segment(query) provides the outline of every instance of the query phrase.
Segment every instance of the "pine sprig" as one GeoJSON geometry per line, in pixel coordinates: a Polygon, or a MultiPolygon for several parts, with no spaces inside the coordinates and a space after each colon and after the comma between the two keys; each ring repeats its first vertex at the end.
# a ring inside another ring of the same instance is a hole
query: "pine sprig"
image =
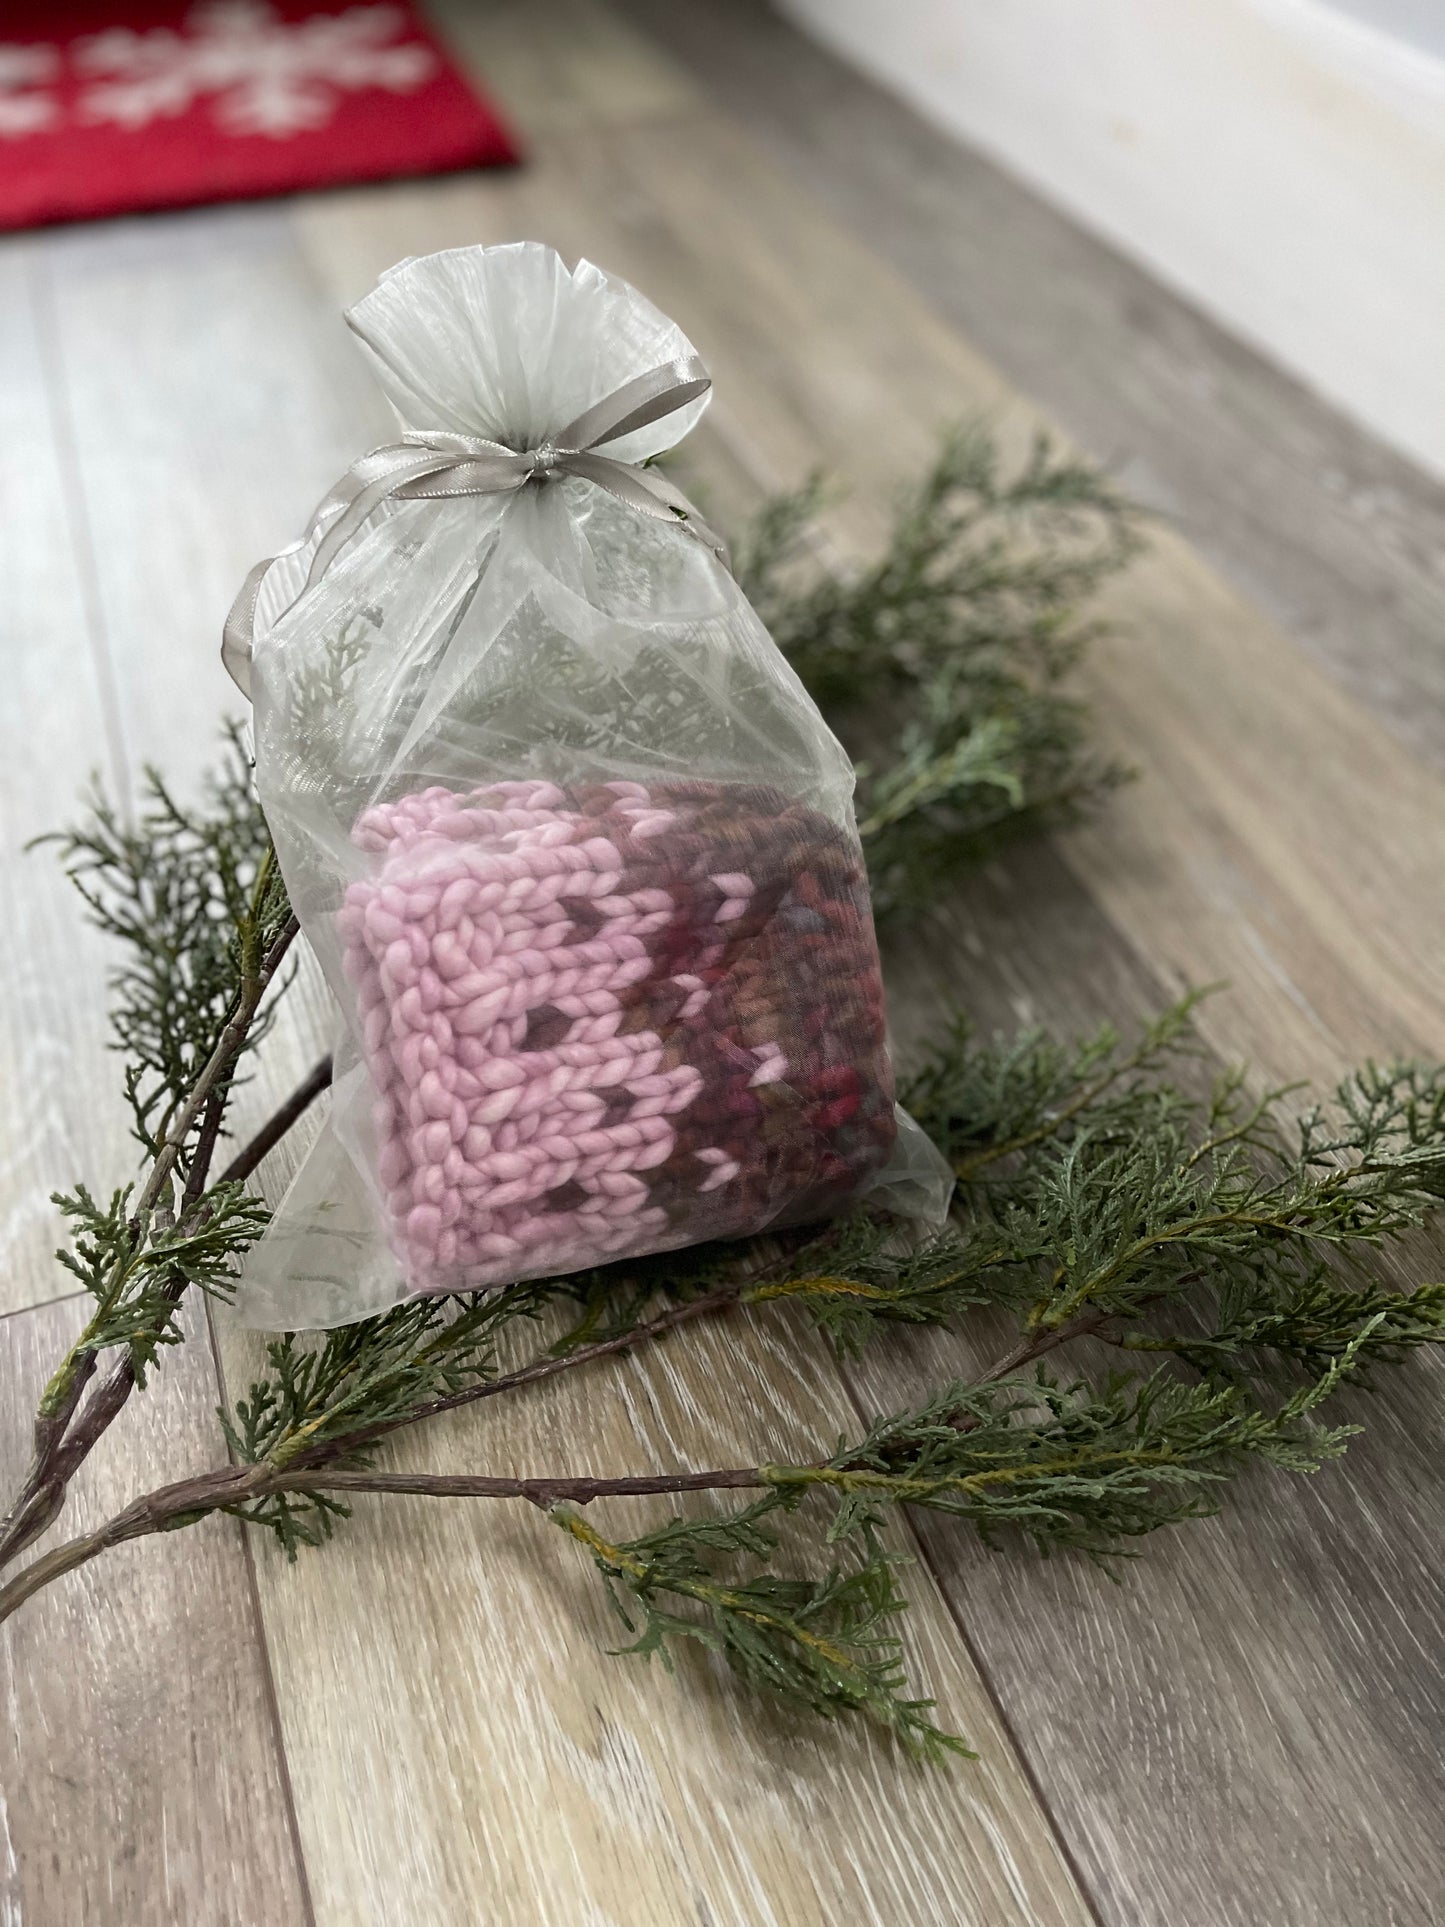
{"type": "Polygon", "coordinates": [[[1241,1072],[1226,1073],[1203,1098],[1178,1088],[1166,1072],[1198,1050],[1189,1024],[1198,995],[1190,995],[1159,1019],[1127,1050],[1111,1030],[1068,1048],[1039,1033],[981,1043],[959,1024],[931,1051],[905,1096],[956,1164],[971,1220],[995,1227],[1013,1264],[1034,1266],[1038,1288],[1025,1317],[1027,1330],[1059,1331],[1086,1310],[1112,1321],[1150,1315],[1150,1329],[1120,1340],[1131,1348],[1169,1351],[1219,1371],[1230,1356],[1273,1350],[1321,1371],[1369,1330],[1355,1363],[1386,1360],[1440,1336],[1442,1294],[1431,1284],[1407,1292],[1366,1270],[1373,1253],[1433,1218],[1445,1187],[1445,1075],[1436,1066],[1372,1065],[1342,1081],[1330,1102],[1289,1118],[1284,1090],[1249,1096],[1241,1072]],[[1158,1320],[1177,1308],[1210,1321],[1204,1329],[1161,1333],[1158,1320]]]}
{"type": "MultiPolygon", "coordinates": [[[[121,943],[121,961],[111,975],[113,1048],[126,1057],[124,1081],[135,1133],[151,1164],[143,1182],[115,1193],[103,1208],[83,1185],[53,1199],[72,1226],[73,1247],[56,1255],[96,1299],[96,1310],[71,1352],[72,1363],[123,1344],[137,1384],[161,1347],[176,1341],[176,1306],[191,1283],[213,1293],[227,1289],[237,1260],[265,1227],[266,1208],[235,1182],[210,1183],[210,1170],[242,1059],[266,1037],[285,981],[277,978],[296,928],[236,728],[227,730],[225,755],[198,808],[182,808],[155,770],[146,774],[146,805],[132,823],[98,795],[86,823],[56,837],[65,867],[96,925],[121,943]]],[[[71,1396],[67,1368],[46,1392],[51,1407],[71,1396]]]]}
{"type": "Polygon", "coordinates": [[[242,1188],[250,1163],[213,1183],[211,1173],[241,1060],[270,1027],[268,992],[285,990],[283,967],[296,928],[236,731],[231,729],[226,757],[198,810],[181,807],[156,772],[147,775],[147,805],[132,824],[99,796],[86,823],[53,839],[93,920],[123,946],[112,980],[113,1044],[125,1056],[124,1085],[135,1133],[149,1162],[142,1178],[101,1205],[83,1184],[54,1198],[73,1228],[73,1246],[56,1255],[93,1297],[96,1309],[47,1382],[36,1413],[31,1464],[0,1527],[0,1565],[30,1546],[62,1509],[69,1481],[164,1349],[178,1341],[180,1304],[192,1284],[212,1293],[226,1290],[237,1260],[262,1229],[266,1209],[242,1188]],[[92,1383],[106,1351],[119,1354],[103,1382],[92,1383]]]}
{"type": "MultiPolygon", "coordinates": [[[[155,1157],[236,1010],[245,974],[254,973],[287,924],[291,912],[253,786],[238,726],[227,728],[223,759],[197,809],[180,805],[157,770],[145,771],[143,808],[131,821],[102,793],[95,794],[85,822],[51,838],[95,925],[119,942],[121,959],[110,978],[112,1047],[125,1058],[124,1081],[136,1135],[146,1153],[155,1157]]],[[[243,1049],[256,1049],[269,1029],[269,1011],[252,1022],[243,1049]]]]}
{"type": "Polygon", "coordinates": [[[237,1260],[259,1236],[270,1216],[262,1202],[238,1183],[221,1183],[206,1190],[204,1209],[187,1213],[181,1223],[142,1222],[133,1212],[134,1186],[114,1193],[103,1206],[83,1186],[53,1199],[71,1224],[72,1244],[56,1253],[57,1261],[75,1276],[96,1302],[96,1308],[75,1345],[76,1358],[123,1347],[140,1387],[160,1347],[177,1343],[181,1337],[176,1321],[180,1292],[192,1285],[215,1297],[229,1294],[237,1260]]]}
{"type": "Polygon", "coordinates": [[[1207,990],[1191,991],[1145,1026],[1137,1040],[1126,1047],[1115,1027],[1106,1024],[1080,1041],[1062,1041],[1038,1027],[980,1042],[967,1018],[957,1015],[930,1046],[900,1090],[900,1101],[951,1160],[962,1183],[998,1180],[1011,1161],[1037,1147],[1060,1141],[1082,1117],[1099,1136],[1113,1126],[1127,1136],[1142,1109],[1157,1110],[1165,1093],[1175,1094],[1165,1075],[1203,1052],[1192,1019],[1207,990]]]}
{"type": "Polygon", "coordinates": [[[1057,452],[1044,438],[1010,471],[989,433],[975,425],[947,436],[932,470],[902,503],[882,556],[855,575],[823,571],[805,561],[809,530],[825,498],[819,481],[766,506],[739,552],[738,577],[779,644],[859,763],[858,815],[878,914],[929,904],[959,871],[1016,839],[1069,821],[1122,778],[1124,771],[1088,752],[1086,714],[1067,684],[1098,626],[1078,611],[1108,576],[1126,565],[1138,548],[1137,512],[1097,471],[1057,452]]]}
{"type": "MultiPolygon", "coordinates": [[[[319,1338],[275,1340],[259,1379],[221,1420],[231,1461],[142,1496],[97,1528],[36,1556],[0,1589],[0,1620],[48,1583],[122,1542],[225,1512],[272,1532],[290,1556],[331,1536],[356,1492],[527,1501],[544,1509],[598,1563],[639,1654],[702,1643],[749,1683],[823,1716],[865,1715],[929,1758],[962,1748],[907,1686],[896,1625],[904,1603],[881,1528],[898,1507],[932,1510],[985,1536],[1114,1559],[1151,1532],[1215,1510],[1233,1479],[1257,1465],[1307,1473],[1342,1451],[1352,1427],[1323,1423],[1318,1408],[1345,1379],[1396,1364],[1445,1335],[1445,1283],[1402,1281],[1384,1254],[1431,1222],[1445,1194],[1445,1070],[1370,1064],[1312,1111],[1233,1072],[1205,1092],[1191,996],[1126,1043],[1109,1029],[1073,1044],[1040,1032],[980,1041],[960,1022],[934,1040],[903,1097],[952,1159],[960,1187],[948,1232],[921,1243],[879,1216],[650,1258],[475,1297],[420,1300],[319,1338]],[[967,1328],[980,1307],[1014,1325],[1014,1340],[990,1365],[798,1463],[743,1466],[537,1477],[397,1471],[384,1463],[383,1441],[444,1411],[610,1363],[715,1318],[807,1318],[850,1356],[888,1328],[967,1328]],[[600,1500],[701,1492],[743,1492],[738,1509],[680,1516],[635,1539],[613,1540],[578,1509],[600,1500]],[[1083,1337],[1151,1358],[1152,1371],[1053,1374],[1041,1361],[1083,1337]],[[811,1572],[793,1571],[777,1527],[819,1519],[811,1572]],[[530,1329],[535,1346],[514,1363],[510,1341],[530,1329]]],[[[768,505],[743,548],[742,575],[764,617],[864,766],[859,812],[880,907],[899,909],[936,895],[948,871],[1095,798],[1119,773],[1093,761],[1067,677],[1094,630],[1078,607],[1136,543],[1130,509],[1097,475],[1040,445],[1012,471],[978,433],[951,439],[873,565],[844,577],[805,557],[817,489],[768,505]]],[[[96,1302],[41,1402],[32,1467],[0,1532],[0,1565],[29,1548],[62,1509],[69,1480],[179,1330],[188,1288],[222,1294],[266,1215],[244,1180],[327,1080],[322,1065],[217,1179],[212,1170],[243,1056],[266,1034],[294,928],[236,736],[202,806],[184,809],[156,776],[134,825],[103,803],[60,845],[92,915],[123,947],[115,985],[115,1036],[146,1169],[107,1198],[79,1185],[59,1200],[73,1233],[62,1261],[96,1302]]],[[[302,689],[321,715],[334,706],[360,642],[352,635],[334,653],[338,685],[302,689]]]]}
{"type": "Polygon", "coordinates": [[[1445,1340],[1445,1283],[1426,1283],[1402,1290],[1381,1279],[1350,1283],[1323,1263],[1281,1283],[1275,1298],[1263,1301],[1248,1279],[1228,1280],[1219,1292],[1215,1310],[1204,1329],[1181,1334],[1145,1330],[1125,1332],[1115,1340],[1123,1349],[1170,1354],[1213,1377],[1229,1374],[1274,1355],[1319,1374],[1340,1358],[1350,1356],[1357,1377],[1366,1381],[1370,1364],[1399,1365],[1407,1353],[1445,1340]]]}
{"type": "Polygon", "coordinates": [[[1020,1528],[1043,1551],[1078,1550],[1100,1559],[1119,1557],[1133,1538],[1218,1510],[1216,1488],[1251,1459],[1305,1473],[1342,1452],[1355,1427],[1322,1428],[1311,1415],[1348,1372],[1364,1337],[1358,1337],[1321,1376],[1270,1411],[1239,1385],[1193,1383],[1162,1372],[1144,1378],[1115,1376],[1102,1387],[1053,1379],[1041,1369],[1035,1378],[946,1385],[920,1410],[879,1420],[860,1443],[844,1446],[825,1467],[762,1467],[765,1478],[786,1488],[830,1489],[840,1502],[828,1537],[835,1541],[876,1522],[880,1504],[919,1506],[970,1521],[989,1542],[1005,1527],[1020,1528]]]}
{"type": "Polygon", "coordinates": [[[237,1460],[287,1466],[305,1452],[347,1438],[346,1463],[358,1462],[355,1435],[361,1427],[382,1427],[472,1383],[486,1383],[495,1373],[499,1333],[519,1320],[538,1318],[557,1288],[527,1283],[508,1292],[410,1300],[379,1316],[331,1331],[313,1345],[289,1333],[267,1346],[269,1376],[253,1385],[248,1399],[237,1404],[235,1418],[221,1417],[237,1460]]]}
{"type": "Polygon", "coordinates": [[[882,1325],[954,1326],[970,1311],[989,1304],[1016,1311],[1026,1308],[1035,1290],[1035,1259],[1000,1234],[995,1224],[979,1219],[953,1225],[940,1235],[922,1238],[889,1218],[863,1213],[847,1219],[819,1239],[806,1255],[809,1262],[781,1269],[776,1277],[750,1287],[741,1295],[747,1304],[787,1303],[798,1306],[832,1341],[841,1356],[858,1356],[882,1325]]]}
{"type": "Polygon", "coordinates": [[[906,1607],[880,1533],[888,1508],[915,1505],[968,1521],[991,1544],[1009,1530],[1024,1533],[1042,1551],[1074,1550],[1102,1560],[1126,1555],[1138,1537],[1218,1510],[1217,1487],[1251,1461],[1303,1473],[1340,1454],[1355,1427],[1321,1427],[1311,1415],[1353,1363],[1348,1352],[1272,1413],[1252,1404],[1239,1386],[1191,1385],[1160,1373],[1143,1380],[1116,1379],[1100,1391],[1048,1379],[947,1385],[920,1410],[884,1419],[821,1465],[757,1467],[769,1495],[733,1512],[676,1518],[640,1538],[613,1544],[571,1508],[554,1507],[552,1518],[591,1552],[633,1642],[625,1652],[669,1660],[669,1648],[696,1641],[719,1655],[749,1683],[827,1717],[856,1711],[891,1729],[919,1757],[936,1759],[968,1748],[931,1718],[933,1703],[910,1694],[892,1621],[906,1607]],[[790,1510],[812,1492],[835,1501],[825,1543],[848,1550],[817,1579],[795,1578],[769,1570],[779,1544],[766,1522],[781,1504],[790,1510]],[[744,1559],[753,1569],[741,1578],[728,1569],[744,1559]]]}
{"type": "Polygon", "coordinates": [[[699,1644],[719,1656],[748,1684],[825,1719],[859,1713],[890,1730],[916,1757],[937,1762],[951,1754],[975,1758],[962,1740],[940,1728],[930,1716],[935,1702],[908,1694],[900,1641],[891,1624],[908,1604],[896,1587],[896,1562],[885,1553],[874,1534],[864,1534],[861,1555],[812,1579],[787,1577],[766,1569],[779,1543],[764,1522],[782,1506],[791,1506],[792,1495],[781,1489],[733,1513],[675,1520],[640,1538],[613,1544],[572,1508],[556,1507],[550,1516],[591,1553],[632,1642],[622,1651],[671,1663],[671,1649],[683,1641],[699,1644]],[[720,1575],[718,1568],[744,1558],[756,1569],[740,1576],[720,1575]],[[682,1602],[701,1611],[678,1611],[682,1602]]]}
{"type": "MultiPolygon", "coordinates": [[[[236,1463],[283,1470],[318,1459],[333,1467],[362,1468],[372,1463],[374,1443],[389,1431],[461,1402],[497,1381],[499,1337],[514,1323],[539,1319],[559,1288],[536,1282],[505,1293],[412,1300],[371,1319],[331,1331],[316,1343],[289,1333],[267,1344],[268,1372],[230,1412],[221,1407],[217,1417],[236,1463]]],[[[269,1493],[229,1509],[248,1523],[270,1529],[292,1561],[302,1546],[321,1546],[351,1510],[320,1489],[269,1493]]]]}

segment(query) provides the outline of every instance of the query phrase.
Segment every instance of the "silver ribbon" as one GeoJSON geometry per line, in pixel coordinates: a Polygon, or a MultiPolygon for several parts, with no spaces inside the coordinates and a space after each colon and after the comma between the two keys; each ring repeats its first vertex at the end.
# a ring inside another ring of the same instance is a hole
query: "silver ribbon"
{"type": "Polygon", "coordinates": [[[248,697],[258,601],[265,577],[276,562],[305,548],[325,528],[311,561],[305,585],[288,608],[311,588],[384,501],[510,493],[560,474],[589,480],[641,514],[680,525],[706,545],[726,567],[730,565],[726,546],[682,493],[659,471],[595,452],[607,444],[675,412],[709,389],[712,381],[696,356],[665,363],[620,386],[536,448],[518,450],[488,439],[443,431],[411,431],[359,458],[314,512],[305,538],[256,564],[247,576],[223,626],[222,659],[233,679],[248,697]]]}

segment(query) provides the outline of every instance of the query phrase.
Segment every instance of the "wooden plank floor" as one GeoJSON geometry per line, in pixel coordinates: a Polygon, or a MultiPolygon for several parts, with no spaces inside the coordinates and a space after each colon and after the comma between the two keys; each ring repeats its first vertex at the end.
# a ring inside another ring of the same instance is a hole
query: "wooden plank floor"
{"type": "MultiPolygon", "coordinates": [[[[1205,1017],[1211,1046],[1272,1078],[1328,1077],[1365,1052],[1445,1049],[1445,731],[1431,625],[1442,603],[1437,492],[1251,361],[1171,323],[1168,369],[1110,385],[1109,265],[1080,241],[1068,287],[1054,285],[1051,247],[1014,247],[1006,299],[1040,319],[1021,348],[987,299],[961,300],[1001,243],[983,215],[1000,206],[1058,241],[1053,216],[981,172],[956,219],[930,137],[746,6],[448,1],[437,16],[520,122],[534,149],[528,169],[23,237],[0,244],[0,556],[8,587],[0,637],[19,698],[0,709],[0,802],[12,919],[4,945],[4,1382],[29,1385],[68,1327],[46,1193],[80,1174],[111,1183],[129,1157],[97,1014],[102,957],[23,838],[61,816],[92,765],[125,782],[148,756],[194,781],[229,693],[213,658],[218,619],[248,562],[285,539],[385,416],[335,316],[393,259],[444,245],[535,236],[630,276],[692,333],[718,384],[695,466],[726,513],[824,462],[855,486],[829,527],[841,549],[875,538],[892,488],[922,465],[941,422],[980,409],[1022,439],[1047,403],[1097,453],[1145,445],[1144,478],[1167,474],[1176,521],[1113,599],[1125,628],[1089,671],[1106,738],[1142,775],[1087,831],[989,870],[889,965],[901,1032],[959,995],[986,1021],[1131,1019],[1189,978],[1233,980],[1205,1017]],[[1191,353],[1216,385],[1224,427],[1167,429],[1164,390],[1187,392],[1191,353]],[[1268,453],[1253,516],[1225,509],[1246,444],[1268,453]],[[1087,331],[1086,378],[1058,373],[1059,351],[1087,331]],[[1335,604],[1370,610],[1354,642],[1335,604]]],[[[983,1757],[946,1775],[918,1772],[869,1736],[796,1730],[701,1667],[667,1675],[616,1659],[592,1572],[534,1515],[410,1502],[365,1507],[334,1548],[291,1569],[226,1522],[141,1545],[59,1588],[3,1645],[10,1729],[0,1748],[0,1919],[24,1927],[167,1923],[787,1927],[1010,1927],[1425,1927],[1443,1890],[1441,1551],[1445,1536],[1439,1372],[1420,1362],[1360,1408],[1371,1433],[1347,1463],[1307,1483],[1258,1480],[1224,1518],[1156,1543],[1120,1587],[1073,1561],[990,1555],[941,1526],[916,1540],[914,1664],[983,1757]]],[[[399,1464],[600,1470],[794,1447],[907,1395],[926,1369],[962,1370],[985,1341],[889,1346],[852,1374],[787,1324],[692,1340],[504,1415],[476,1411],[398,1449],[399,1464]]],[[[214,1361],[196,1344],[155,1413],[134,1412],[86,1507],[204,1455],[217,1388],[244,1379],[256,1342],[228,1332],[214,1361]]],[[[310,1059],[325,1013],[307,985],[247,1102],[258,1110],[310,1059]]],[[[0,1472],[14,1475],[23,1406],[6,1397],[0,1472]]]]}

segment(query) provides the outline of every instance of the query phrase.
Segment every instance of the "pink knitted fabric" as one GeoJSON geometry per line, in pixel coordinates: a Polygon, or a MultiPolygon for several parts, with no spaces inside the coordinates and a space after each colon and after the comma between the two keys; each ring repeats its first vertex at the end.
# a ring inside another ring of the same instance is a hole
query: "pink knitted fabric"
{"type": "Polygon", "coordinates": [[[373,873],[350,887],[339,921],[374,1091],[378,1168],[394,1248],[413,1290],[470,1290],[807,1217],[832,1208],[883,1162],[894,1134],[876,955],[857,844],[816,813],[759,786],[599,784],[566,791],[546,781],[512,781],[463,795],[438,786],[365,811],[352,835],[374,859],[373,873]]]}

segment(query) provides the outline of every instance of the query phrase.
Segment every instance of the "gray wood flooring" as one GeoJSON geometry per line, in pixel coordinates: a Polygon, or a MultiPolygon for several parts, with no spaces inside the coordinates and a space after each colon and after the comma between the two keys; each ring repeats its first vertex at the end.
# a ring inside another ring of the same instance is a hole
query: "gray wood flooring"
{"type": "MultiPolygon", "coordinates": [[[[1141,773],[1089,826],[988,869],[888,960],[895,1021],[904,1042],[953,1001],[987,1024],[1133,1022],[1191,980],[1229,979],[1203,1019],[1211,1052],[1271,1080],[1328,1080],[1366,1053],[1445,1052],[1445,493],[978,157],[957,149],[748,0],[434,0],[436,19],[517,120],[532,150],[527,168],[8,238],[0,244],[0,631],[10,699],[0,707],[0,866],[11,914],[1,932],[0,1474],[15,1476],[28,1403],[79,1311],[51,1257],[56,1186],[121,1182],[132,1158],[101,1021],[105,956],[30,836],[64,818],[92,768],[125,787],[148,758],[193,784],[233,697],[214,657],[220,618],[246,566],[282,541],[387,419],[337,317],[393,259],[441,246],[535,236],[627,275],[686,327],[715,374],[717,399],[692,453],[711,502],[728,517],[822,462],[852,487],[827,524],[839,553],[864,553],[945,421],[984,412],[1012,439],[1049,425],[1117,468],[1161,516],[1150,555],[1110,597],[1119,626],[1087,670],[1102,741],[1141,773]]],[[[366,1503],[336,1546],[291,1568],[228,1520],[130,1547],[56,1588],[0,1640],[0,1920],[8,1927],[854,1927],[1425,1927],[1444,1913],[1441,1373],[1420,1360],[1346,1406],[1369,1428],[1346,1462],[1309,1481],[1254,1480],[1220,1518],[1156,1541],[1117,1585],[1080,1562],[991,1554],[935,1521],[912,1536],[913,1662],[982,1757],[942,1775],[918,1771],[871,1736],[797,1729],[697,1667],[670,1676],[621,1659],[592,1573],[542,1520],[504,1508],[366,1503]]],[[[397,1463],[446,1470],[612,1470],[801,1446],[991,1353],[997,1334],[887,1346],[845,1373],[797,1325],[679,1338],[601,1380],[455,1418],[398,1448],[397,1463]]],[[[129,1413],[78,1499],[79,1517],[220,1453],[212,1408],[246,1380],[255,1341],[197,1333],[157,1394],[129,1413]]],[[[298,993],[247,1103],[258,1116],[312,1060],[326,1017],[310,984],[298,993]]]]}

